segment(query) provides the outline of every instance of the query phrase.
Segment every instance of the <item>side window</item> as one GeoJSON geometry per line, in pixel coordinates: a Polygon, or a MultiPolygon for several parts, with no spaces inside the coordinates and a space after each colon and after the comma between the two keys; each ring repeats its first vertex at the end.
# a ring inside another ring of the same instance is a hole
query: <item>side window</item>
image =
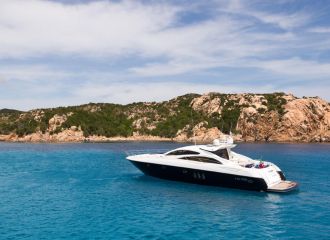
{"type": "Polygon", "coordinates": [[[222,163],[214,159],[206,157],[201,157],[195,156],[197,157],[193,156],[188,156],[190,157],[182,157],[181,159],[196,161],[201,162],[209,163],[222,164],[222,163]]]}
{"type": "Polygon", "coordinates": [[[199,153],[194,151],[186,150],[176,150],[171,152],[170,152],[166,155],[198,155],[199,153]]]}

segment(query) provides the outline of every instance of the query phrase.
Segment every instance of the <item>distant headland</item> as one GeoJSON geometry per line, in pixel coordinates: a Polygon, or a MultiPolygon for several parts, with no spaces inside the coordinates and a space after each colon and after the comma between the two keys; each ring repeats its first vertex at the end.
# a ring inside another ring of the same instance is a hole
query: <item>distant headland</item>
{"type": "Polygon", "coordinates": [[[0,109],[0,141],[21,142],[98,142],[131,140],[136,141],[190,141],[209,142],[223,133],[232,132],[236,141],[313,142],[330,142],[330,103],[317,97],[308,97],[298,98],[290,94],[281,93],[261,94],[234,94],[208,93],[203,95],[195,94],[187,94],[164,102],[142,102],[123,105],[107,103],[90,103],[85,105],[32,110],[24,112],[10,109],[0,109]]]}

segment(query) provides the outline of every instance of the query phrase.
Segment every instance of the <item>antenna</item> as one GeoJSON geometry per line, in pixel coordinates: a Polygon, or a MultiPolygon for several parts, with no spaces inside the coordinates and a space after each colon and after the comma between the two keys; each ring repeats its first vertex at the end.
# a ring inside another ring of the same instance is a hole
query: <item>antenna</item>
{"type": "Polygon", "coordinates": [[[194,127],[194,123],[193,119],[192,108],[191,109],[191,113],[190,111],[191,117],[191,122],[192,126],[193,136],[194,145],[196,145],[196,141],[194,127]]]}
{"type": "Polygon", "coordinates": [[[221,133],[223,133],[223,125],[224,123],[222,119],[222,122],[220,118],[221,124],[221,133]]]}

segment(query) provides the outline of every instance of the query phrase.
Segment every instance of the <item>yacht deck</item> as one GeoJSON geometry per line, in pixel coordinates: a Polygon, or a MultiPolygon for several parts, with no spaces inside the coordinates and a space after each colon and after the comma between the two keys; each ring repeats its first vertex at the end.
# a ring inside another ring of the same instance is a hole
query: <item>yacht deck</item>
{"type": "Polygon", "coordinates": [[[293,190],[297,188],[298,184],[298,183],[291,181],[281,181],[281,182],[277,184],[270,187],[267,191],[272,192],[288,192],[293,190]]]}

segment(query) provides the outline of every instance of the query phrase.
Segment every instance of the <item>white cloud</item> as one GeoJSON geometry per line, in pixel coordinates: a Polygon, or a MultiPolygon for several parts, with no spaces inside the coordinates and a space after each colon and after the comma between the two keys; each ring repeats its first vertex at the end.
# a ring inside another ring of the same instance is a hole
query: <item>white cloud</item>
{"type": "Polygon", "coordinates": [[[196,93],[201,94],[209,92],[236,93],[270,93],[276,91],[283,91],[292,93],[297,96],[319,96],[329,100],[328,90],[321,86],[313,86],[313,88],[306,88],[300,85],[298,86],[288,86],[279,89],[276,85],[269,83],[257,87],[253,85],[235,84],[230,83],[224,84],[220,83],[194,83],[175,81],[177,82],[142,82],[133,84],[128,82],[119,82],[111,84],[101,83],[96,84],[94,83],[86,83],[73,91],[73,98],[82,100],[87,98],[94,102],[101,102],[124,103],[124,104],[143,101],[149,102],[154,101],[161,101],[168,100],[177,96],[189,93],[196,93]]]}
{"type": "Polygon", "coordinates": [[[284,14],[273,14],[254,11],[250,11],[248,14],[252,16],[265,23],[273,24],[285,30],[294,28],[302,26],[309,20],[309,16],[304,13],[284,14]]]}
{"type": "Polygon", "coordinates": [[[330,33],[330,27],[317,27],[313,28],[311,28],[307,31],[314,33],[330,33]]]}
{"type": "Polygon", "coordinates": [[[3,64],[1,65],[0,66],[0,79],[3,79],[7,81],[15,80],[26,81],[34,81],[42,79],[49,80],[54,80],[59,79],[68,78],[74,75],[74,73],[67,72],[62,70],[54,69],[45,64],[3,64]]]}
{"type": "MultiPolygon", "coordinates": [[[[311,17],[309,13],[305,12],[283,13],[275,13],[256,10],[254,5],[259,5],[260,3],[253,1],[231,0],[233,1],[226,2],[226,4],[220,4],[219,10],[222,11],[231,13],[241,15],[252,17],[263,23],[273,25],[278,27],[284,30],[288,30],[305,25],[311,17]]],[[[288,1],[277,1],[272,4],[282,4],[288,1]]]]}
{"type": "MultiPolygon", "coordinates": [[[[54,54],[77,54],[118,58],[132,54],[136,54],[146,57],[162,56],[184,64],[187,59],[208,58],[215,55],[222,58],[233,57],[239,58],[259,54],[272,49],[270,45],[261,42],[267,40],[275,45],[275,41],[283,42],[283,40],[294,37],[292,33],[248,32],[255,27],[255,22],[245,19],[239,19],[220,15],[216,18],[191,25],[176,26],[178,14],[185,10],[169,4],[143,4],[138,1],[127,1],[119,2],[97,1],[85,4],[66,5],[54,2],[37,0],[2,0],[0,11],[0,58],[13,57],[24,57],[54,54]]],[[[245,14],[257,17],[265,22],[276,22],[280,25],[292,26],[303,18],[289,15],[277,14],[269,14],[253,11],[243,7],[234,7],[226,9],[237,14],[245,14]]]]}
{"type": "Polygon", "coordinates": [[[242,67],[249,66],[244,63],[243,59],[253,57],[264,55],[275,52],[282,47],[283,42],[288,43],[292,42],[296,37],[291,33],[255,33],[248,31],[252,24],[248,21],[244,22],[229,18],[223,17],[218,17],[217,19],[200,23],[195,25],[172,29],[168,29],[156,34],[145,40],[146,44],[149,46],[149,50],[167,56],[167,61],[163,62],[149,63],[144,66],[132,67],[131,72],[144,76],[159,76],[174,75],[203,70],[218,67],[242,67]]]}
{"type": "MultiPolygon", "coordinates": [[[[271,53],[282,47],[284,41],[289,42],[294,39],[294,34],[287,33],[250,32],[249,29],[255,27],[252,21],[235,19],[227,16],[220,16],[214,19],[199,22],[191,25],[175,26],[177,15],[180,8],[167,4],[158,4],[144,5],[136,1],[125,1],[116,3],[105,1],[97,1],[86,4],[65,5],[53,2],[37,0],[2,0],[0,11],[0,57],[24,57],[57,54],[65,55],[76,54],[96,56],[100,55],[112,59],[127,57],[131,54],[137,54],[145,58],[164,57],[166,61],[162,62],[153,60],[147,61],[145,66],[131,66],[129,72],[144,76],[159,76],[174,75],[217,67],[234,67],[238,64],[243,64],[242,59],[271,53]]],[[[23,78],[46,74],[47,69],[32,69],[31,72],[21,70],[19,65],[16,75],[22,72],[29,72],[23,78]]],[[[12,71],[6,74],[14,75],[12,71]]]]}
{"type": "Polygon", "coordinates": [[[25,95],[18,98],[10,98],[2,97],[0,103],[0,108],[11,108],[23,110],[28,110],[38,108],[56,107],[60,106],[77,105],[83,104],[89,102],[102,102],[119,103],[123,104],[144,101],[148,102],[155,101],[161,101],[168,100],[174,97],[188,93],[198,93],[200,94],[210,92],[235,93],[268,93],[276,91],[283,91],[290,92],[298,96],[320,96],[328,99],[328,90],[320,86],[314,86],[307,89],[302,86],[289,86],[279,89],[271,84],[266,84],[256,87],[252,85],[249,86],[240,84],[241,85],[215,83],[211,84],[180,82],[176,82],[147,82],[133,83],[129,82],[103,83],[96,83],[92,82],[80,85],[75,88],[70,89],[71,95],[44,98],[43,96],[39,96],[39,93],[44,92],[42,88],[51,88],[51,85],[45,86],[40,86],[40,89],[28,89],[25,95]]]}
{"type": "MultiPolygon", "coordinates": [[[[141,76],[165,76],[196,72],[218,67],[258,67],[273,71],[276,67],[271,67],[265,62],[256,59],[274,55],[279,51],[286,51],[293,47],[297,48],[298,40],[293,32],[272,33],[268,31],[256,30],[257,24],[250,19],[236,17],[242,15],[252,16],[265,23],[270,23],[286,29],[302,25],[307,21],[308,15],[300,13],[286,14],[272,14],[255,10],[249,5],[244,5],[242,1],[230,1],[230,4],[221,4],[221,11],[238,15],[234,17],[220,14],[214,18],[196,23],[176,26],[178,15],[185,9],[173,5],[153,3],[147,5],[137,1],[123,1],[119,2],[99,1],[71,5],[67,5],[55,2],[38,0],[2,0],[0,11],[0,58],[11,58],[58,54],[68,56],[76,54],[87,56],[100,56],[115,60],[135,55],[145,59],[139,64],[128,67],[129,72],[141,76]],[[154,59],[161,56],[162,60],[154,59]],[[245,61],[252,58],[254,61],[245,61]]],[[[2,71],[3,78],[11,78],[6,75],[24,78],[32,78],[37,75],[47,75],[50,71],[43,66],[38,66],[30,71],[19,66],[16,73],[12,70],[2,71]]],[[[310,67],[317,71],[320,67],[315,61],[310,67]]],[[[291,72],[287,69],[288,74],[298,74],[298,71],[291,72]]],[[[55,77],[67,74],[60,71],[55,77]]]]}
{"type": "Polygon", "coordinates": [[[325,78],[330,77],[330,63],[319,63],[314,61],[308,60],[303,60],[299,58],[291,58],[293,59],[277,60],[265,61],[261,62],[257,62],[255,65],[267,70],[270,70],[277,73],[284,74],[290,76],[300,76],[305,79],[307,78],[311,79],[320,78],[325,78]]]}
{"type": "MultiPolygon", "coordinates": [[[[126,103],[145,101],[158,101],[169,100],[170,98],[189,93],[197,93],[201,94],[207,92],[224,92],[228,93],[249,92],[255,92],[254,88],[238,87],[233,85],[193,83],[181,82],[146,82],[134,83],[134,84],[125,82],[119,83],[107,84],[101,83],[97,84],[91,83],[87,83],[80,87],[74,90],[74,97],[77,98],[84,99],[88,97],[94,102],[103,102],[126,103]]],[[[274,90],[271,86],[264,86],[258,89],[259,92],[270,92],[274,90]]]]}
{"type": "MultiPolygon", "coordinates": [[[[82,103],[93,101],[127,103],[133,101],[163,100],[189,92],[201,93],[211,91],[229,92],[282,91],[288,90],[295,93],[294,87],[289,87],[291,81],[302,79],[308,83],[321,79],[330,79],[330,62],[316,57],[325,49],[329,49],[329,42],[316,33],[328,33],[329,29],[325,27],[317,27],[301,30],[313,16],[311,12],[276,13],[269,11],[256,10],[255,6],[249,1],[220,1],[213,8],[219,7],[217,14],[189,23],[179,21],[183,13],[189,15],[190,4],[182,5],[153,1],[148,3],[136,0],[114,1],[91,1],[87,3],[67,4],[43,0],[0,0],[0,86],[11,84],[12,89],[19,88],[23,80],[33,83],[27,91],[27,95],[20,100],[13,97],[12,105],[8,97],[0,96],[1,102],[11,106],[36,106],[41,107],[82,103]],[[191,83],[184,74],[206,73],[215,68],[220,71],[224,68],[229,68],[239,75],[242,68],[263,70],[265,78],[258,76],[257,81],[251,81],[250,89],[236,85],[220,84],[224,78],[219,79],[219,84],[210,84],[204,79],[200,79],[200,84],[191,83]],[[91,66],[86,70],[67,70],[65,65],[72,56],[88,59],[96,59],[103,63],[108,61],[116,65],[117,61],[135,59],[124,67],[120,66],[113,72],[103,66],[99,68],[91,66]],[[50,88],[60,93],[72,79],[81,79],[72,90],[71,95],[52,99],[38,100],[28,99],[28,93],[32,96],[50,88]],[[67,61],[54,64],[46,59],[50,56],[59,55],[67,61]],[[180,78],[180,82],[144,82],[174,76],[171,80],[180,78]],[[267,81],[274,75],[283,78],[279,84],[267,81]],[[278,88],[285,81],[288,87],[278,88]],[[307,59],[310,53],[314,54],[314,59],[307,59]],[[5,62],[11,59],[10,64],[5,62]],[[304,58],[298,56],[302,53],[304,58]]],[[[323,96],[326,88],[330,92],[329,86],[321,87],[323,96]]],[[[307,92],[302,87],[296,92],[307,92]]],[[[194,5],[194,11],[198,13],[199,9],[194,5]]],[[[318,95],[316,91],[311,95],[318,95]]]]}
{"type": "MultiPolygon", "coordinates": [[[[60,83],[65,82],[71,81],[76,79],[80,79],[82,81],[90,79],[94,79],[96,81],[115,80],[120,81],[124,75],[109,71],[93,70],[73,70],[56,67],[51,65],[43,64],[0,64],[0,82],[13,82],[17,81],[24,82],[33,82],[41,84],[46,84],[51,81],[60,83]]],[[[130,74],[125,74],[126,79],[130,74]]]]}
{"type": "Polygon", "coordinates": [[[136,1],[125,1],[117,3],[106,1],[97,1],[86,4],[65,5],[60,3],[38,0],[1,0],[0,15],[0,57],[4,58],[9,57],[23,57],[34,56],[42,54],[68,54],[107,55],[118,55],[125,53],[142,51],[139,45],[140,39],[147,35],[161,30],[169,26],[175,19],[175,13],[178,11],[177,7],[161,4],[145,5],[136,1]]]}
{"type": "Polygon", "coordinates": [[[134,73],[141,76],[151,77],[160,76],[170,76],[177,75],[189,72],[192,73],[205,69],[209,69],[213,67],[212,66],[216,67],[224,64],[220,64],[220,62],[204,61],[203,63],[202,61],[198,62],[178,61],[171,61],[163,64],[161,63],[148,64],[142,67],[137,67],[129,69],[134,73]]]}

